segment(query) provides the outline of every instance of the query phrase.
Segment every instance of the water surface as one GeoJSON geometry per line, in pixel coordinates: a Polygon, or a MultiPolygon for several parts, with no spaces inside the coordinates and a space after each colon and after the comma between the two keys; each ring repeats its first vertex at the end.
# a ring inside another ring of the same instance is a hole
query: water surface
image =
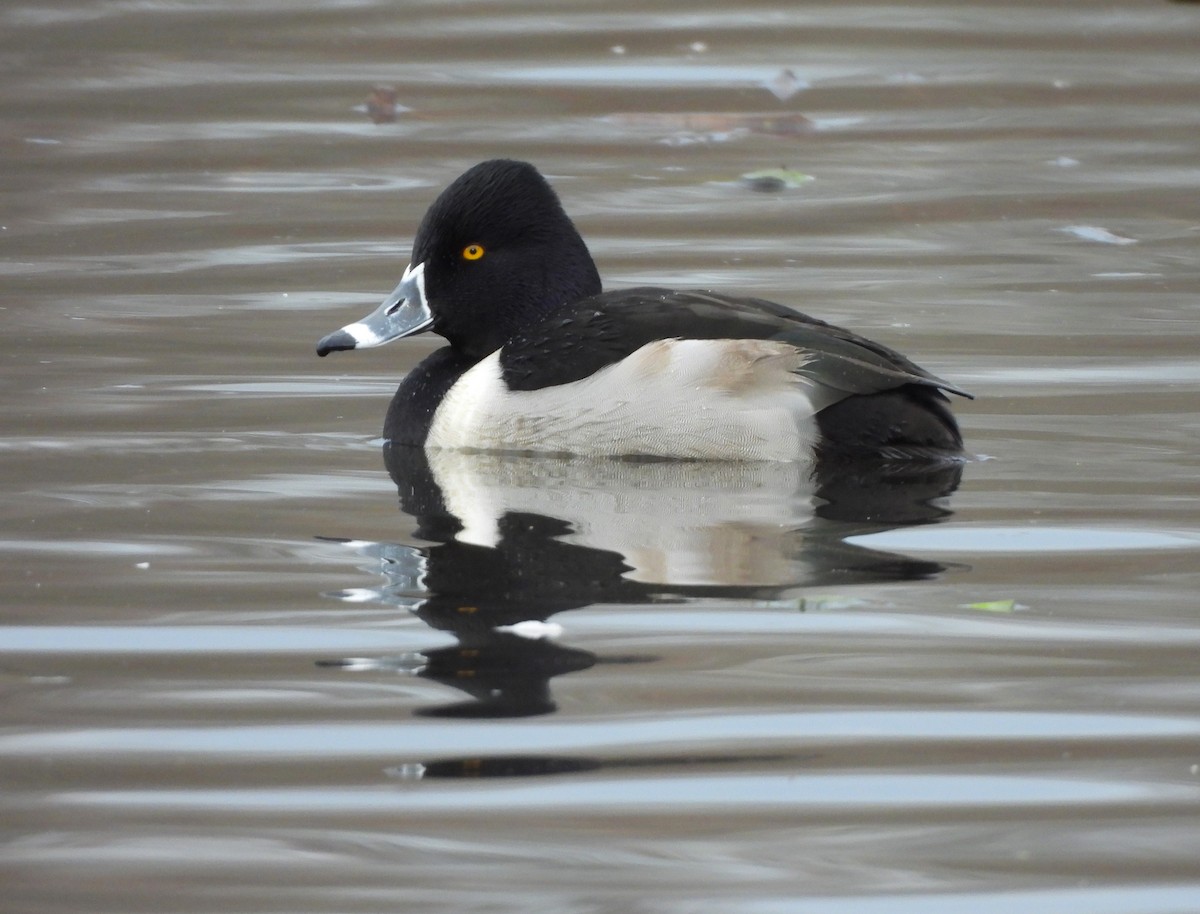
{"type": "Polygon", "coordinates": [[[0,538],[4,897],[11,911],[293,911],[1186,912],[1200,909],[1200,703],[1199,668],[1200,206],[1200,8],[1184,3],[753,4],[349,3],[63,3],[0,9],[4,302],[0,538]],[[500,154],[533,160],[554,181],[611,287],[645,283],[738,290],[784,302],[892,345],[979,397],[956,406],[976,462],[930,474],[840,473],[813,479],[797,468],[418,458],[383,450],[379,428],[398,378],[438,344],[424,339],[317,361],[314,341],[371,309],[399,278],[416,223],[436,191],[471,163],[500,154]],[[396,120],[373,123],[365,104],[377,84],[396,88],[396,120]],[[788,187],[743,176],[779,167],[812,178],[788,187]]]}

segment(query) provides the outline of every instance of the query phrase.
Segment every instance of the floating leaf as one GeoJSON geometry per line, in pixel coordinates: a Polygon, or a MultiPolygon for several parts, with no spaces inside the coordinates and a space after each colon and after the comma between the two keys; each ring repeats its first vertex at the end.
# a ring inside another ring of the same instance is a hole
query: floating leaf
{"type": "Polygon", "coordinates": [[[801,612],[813,612],[836,611],[861,608],[869,605],[867,601],[860,598],[832,594],[834,595],[817,595],[766,601],[755,604],[763,608],[793,610],[801,612]]]}
{"type": "Polygon", "coordinates": [[[967,604],[962,604],[963,608],[986,612],[999,613],[1011,613],[1018,610],[1028,608],[1011,599],[1004,600],[984,601],[967,604]]]}
{"type": "Polygon", "coordinates": [[[384,85],[377,85],[372,90],[365,103],[365,111],[373,122],[377,124],[390,123],[396,121],[398,113],[411,110],[397,102],[398,96],[397,90],[394,86],[384,85]]]}
{"type": "Polygon", "coordinates": [[[741,176],[741,181],[754,190],[762,192],[777,192],[783,190],[797,188],[814,180],[813,176],[791,169],[781,167],[773,169],[767,169],[746,173],[741,176]]]}
{"type": "Polygon", "coordinates": [[[763,113],[712,113],[693,112],[689,113],[616,113],[604,118],[608,122],[624,127],[669,130],[676,134],[672,139],[676,141],[690,138],[696,141],[711,141],[749,134],[789,137],[801,136],[810,133],[814,128],[813,122],[801,114],[793,112],[763,113]],[[679,132],[687,133],[685,137],[678,136],[679,132]]]}

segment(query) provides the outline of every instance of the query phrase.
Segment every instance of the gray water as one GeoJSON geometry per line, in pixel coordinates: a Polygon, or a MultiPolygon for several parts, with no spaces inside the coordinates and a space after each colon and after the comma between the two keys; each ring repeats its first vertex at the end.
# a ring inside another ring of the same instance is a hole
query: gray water
{"type": "Polygon", "coordinates": [[[9,2],[0,9],[2,543],[0,868],[6,912],[997,912],[1191,912],[1200,910],[1200,507],[1200,54],[1200,7],[1186,3],[708,4],[79,2],[9,2]],[[371,309],[398,279],[416,223],[436,191],[471,163],[498,155],[530,159],[552,178],[612,288],[643,283],[736,290],[783,302],[888,343],[979,397],[955,404],[974,456],[958,478],[835,480],[817,488],[796,468],[469,459],[386,466],[379,433],[391,391],[436,339],[317,360],[314,341],[371,309]],[[374,124],[364,105],[376,84],[396,88],[397,119],[374,124]],[[744,177],[782,166],[796,187],[744,177]]]}

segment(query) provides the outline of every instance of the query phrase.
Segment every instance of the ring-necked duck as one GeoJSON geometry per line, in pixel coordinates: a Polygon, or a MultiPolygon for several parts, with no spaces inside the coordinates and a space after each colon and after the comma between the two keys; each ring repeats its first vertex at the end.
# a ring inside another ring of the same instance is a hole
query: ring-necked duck
{"type": "Polygon", "coordinates": [[[374,313],[321,339],[317,353],[375,346],[432,329],[451,344],[431,355],[406,377],[391,404],[385,432],[396,443],[467,450],[731,460],[790,460],[837,454],[905,459],[959,455],[963,442],[943,391],[970,396],[887,347],[766,300],[646,287],[604,292],[589,251],[546,180],[528,163],[495,159],[474,166],[449,185],[427,211],[414,240],[411,262],[395,290],[374,313]]]}

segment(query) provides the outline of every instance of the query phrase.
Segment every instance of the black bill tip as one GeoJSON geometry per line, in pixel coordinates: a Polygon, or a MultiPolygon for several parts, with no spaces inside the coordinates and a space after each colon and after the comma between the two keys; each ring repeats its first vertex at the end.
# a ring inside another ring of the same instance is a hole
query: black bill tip
{"type": "Polygon", "coordinates": [[[343,330],[339,330],[322,338],[317,344],[316,351],[318,356],[323,357],[331,352],[347,350],[356,348],[357,342],[353,336],[343,330]]]}

